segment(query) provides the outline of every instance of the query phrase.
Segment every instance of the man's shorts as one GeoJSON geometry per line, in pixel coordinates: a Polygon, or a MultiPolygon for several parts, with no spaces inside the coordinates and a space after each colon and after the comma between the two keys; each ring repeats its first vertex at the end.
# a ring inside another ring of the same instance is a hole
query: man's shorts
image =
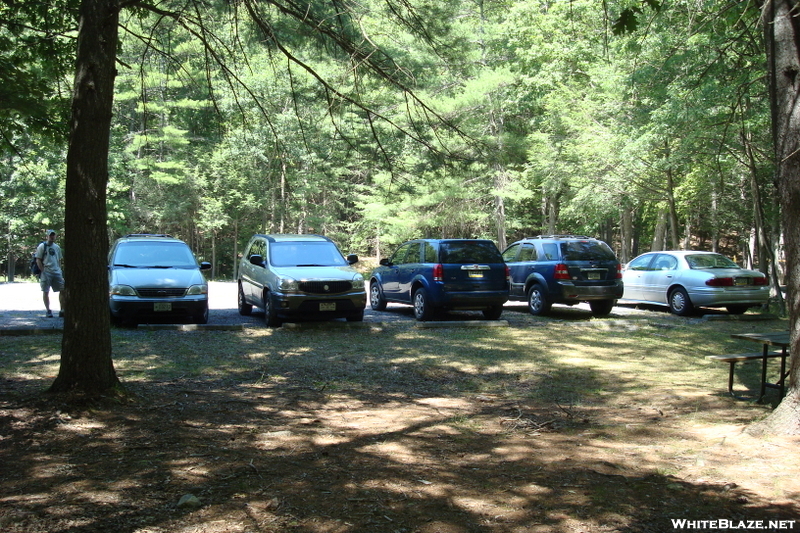
{"type": "Polygon", "coordinates": [[[60,292],[64,287],[64,280],[62,274],[58,274],[50,273],[43,272],[40,276],[40,285],[42,292],[49,292],[51,289],[55,292],[60,292]]]}

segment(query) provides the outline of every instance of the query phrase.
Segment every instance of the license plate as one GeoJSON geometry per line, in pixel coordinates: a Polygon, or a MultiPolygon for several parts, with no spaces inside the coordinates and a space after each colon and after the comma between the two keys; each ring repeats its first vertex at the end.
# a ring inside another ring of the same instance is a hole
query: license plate
{"type": "Polygon", "coordinates": [[[319,305],[319,309],[321,312],[328,311],[335,311],[336,309],[336,303],[334,302],[321,302],[319,305]]]}
{"type": "Polygon", "coordinates": [[[749,279],[747,278],[735,278],[735,285],[738,286],[744,286],[749,285],[749,279]]]}
{"type": "Polygon", "coordinates": [[[484,277],[482,271],[468,271],[468,277],[471,278],[482,278],[484,277]]]}
{"type": "Polygon", "coordinates": [[[172,304],[169,302],[158,302],[153,304],[154,308],[153,307],[154,312],[167,312],[172,311],[172,304]]]}
{"type": "Polygon", "coordinates": [[[597,280],[601,279],[601,274],[598,272],[588,272],[586,277],[590,280],[597,280]]]}

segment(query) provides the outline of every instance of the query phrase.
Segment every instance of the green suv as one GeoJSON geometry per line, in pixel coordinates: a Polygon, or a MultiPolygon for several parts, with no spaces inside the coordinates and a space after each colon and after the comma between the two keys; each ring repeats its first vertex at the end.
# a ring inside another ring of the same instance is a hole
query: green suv
{"type": "Polygon", "coordinates": [[[345,318],[349,321],[363,321],[366,298],[364,278],[351,266],[359,260],[356,255],[343,256],[334,242],[328,238],[319,235],[257,234],[250,239],[238,270],[238,307],[240,315],[250,315],[254,306],[264,309],[266,326],[277,327],[286,321],[310,318],[316,319],[345,318]]]}

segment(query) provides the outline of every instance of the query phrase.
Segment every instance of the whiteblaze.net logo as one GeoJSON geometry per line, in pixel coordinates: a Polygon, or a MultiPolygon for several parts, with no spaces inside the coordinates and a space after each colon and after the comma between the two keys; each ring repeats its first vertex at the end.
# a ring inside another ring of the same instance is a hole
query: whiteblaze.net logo
{"type": "Polygon", "coordinates": [[[797,520],[730,520],[726,519],[706,520],[672,519],[672,525],[674,529],[689,530],[728,530],[751,531],[766,530],[770,531],[783,530],[794,530],[797,520]]]}

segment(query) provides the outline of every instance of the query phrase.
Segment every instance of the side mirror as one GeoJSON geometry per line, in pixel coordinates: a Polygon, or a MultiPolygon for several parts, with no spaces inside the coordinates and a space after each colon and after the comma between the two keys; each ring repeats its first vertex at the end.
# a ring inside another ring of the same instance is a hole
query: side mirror
{"type": "Polygon", "coordinates": [[[355,254],[351,254],[346,257],[348,264],[352,265],[358,262],[359,260],[358,256],[355,254]]]}
{"type": "Polygon", "coordinates": [[[382,258],[381,260],[380,258],[379,264],[382,266],[391,266],[391,264],[388,258],[382,258]]]}
{"type": "Polygon", "coordinates": [[[264,262],[263,263],[263,258],[261,255],[255,254],[251,256],[250,255],[249,262],[252,264],[258,266],[263,266],[264,262]]]}
{"type": "Polygon", "coordinates": [[[200,265],[200,270],[210,270],[212,267],[211,263],[209,262],[201,262],[200,265]]]}

